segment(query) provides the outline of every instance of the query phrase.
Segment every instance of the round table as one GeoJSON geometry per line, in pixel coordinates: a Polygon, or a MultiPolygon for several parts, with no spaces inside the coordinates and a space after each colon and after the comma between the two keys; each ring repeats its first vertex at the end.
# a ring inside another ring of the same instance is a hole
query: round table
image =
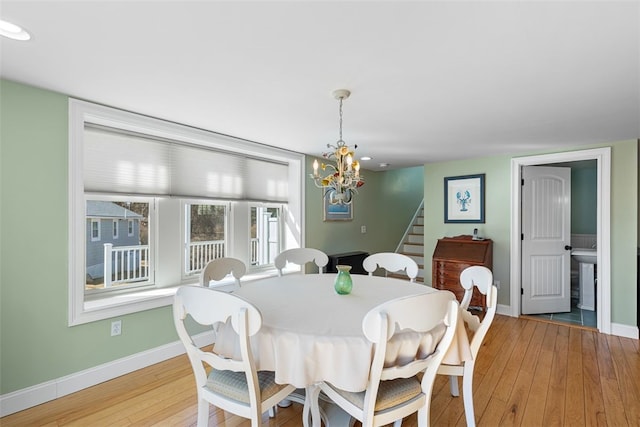
{"type": "MultiPolygon", "coordinates": [[[[438,291],[427,286],[398,279],[377,276],[353,275],[353,291],[347,295],[338,295],[333,288],[335,274],[292,274],[244,283],[234,294],[254,304],[262,312],[263,322],[261,330],[250,339],[258,370],[274,370],[276,382],[304,388],[321,381],[327,381],[342,389],[355,392],[364,390],[367,383],[374,345],[366,339],[362,331],[362,321],[367,312],[380,304],[395,298],[438,291]]],[[[232,358],[240,354],[236,334],[229,325],[223,325],[218,331],[214,351],[232,358]]],[[[457,330],[457,335],[463,334],[454,352],[454,361],[470,356],[467,338],[463,328],[457,330]]]]}

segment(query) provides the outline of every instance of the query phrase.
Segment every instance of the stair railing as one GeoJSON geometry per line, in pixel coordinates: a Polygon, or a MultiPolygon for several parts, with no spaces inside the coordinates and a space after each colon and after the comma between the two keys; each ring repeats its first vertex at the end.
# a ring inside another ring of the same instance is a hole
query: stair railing
{"type": "Polygon", "coordinates": [[[424,206],[424,199],[423,199],[417,209],[407,228],[398,245],[395,251],[396,253],[402,252],[401,250],[402,246],[406,243],[405,241],[407,237],[410,233],[412,229],[415,224],[416,219],[419,215],[424,206]]]}

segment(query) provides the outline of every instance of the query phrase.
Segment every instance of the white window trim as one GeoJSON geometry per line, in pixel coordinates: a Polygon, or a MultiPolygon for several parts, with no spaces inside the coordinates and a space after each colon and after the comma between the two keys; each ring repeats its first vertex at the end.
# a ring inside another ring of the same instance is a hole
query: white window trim
{"type": "Polygon", "coordinates": [[[112,223],[112,238],[114,239],[118,239],[119,237],[118,220],[116,219],[114,219],[112,223]]]}
{"type": "Polygon", "coordinates": [[[127,222],[127,233],[128,237],[132,237],[133,236],[135,231],[135,227],[134,220],[130,219],[128,219],[127,222]]]}
{"type": "Polygon", "coordinates": [[[287,163],[289,172],[289,201],[282,213],[285,217],[284,224],[285,228],[282,249],[304,246],[304,235],[305,157],[301,154],[182,125],[69,98],[69,198],[69,263],[69,300],[68,323],[72,326],[165,306],[170,305],[178,283],[162,288],[156,288],[118,294],[92,301],[85,300],[84,284],[85,280],[85,232],[86,228],[85,199],[83,180],[83,138],[85,121],[97,124],[170,139],[175,139],[207,147],[233,151],[237,153],[287,163]]]}

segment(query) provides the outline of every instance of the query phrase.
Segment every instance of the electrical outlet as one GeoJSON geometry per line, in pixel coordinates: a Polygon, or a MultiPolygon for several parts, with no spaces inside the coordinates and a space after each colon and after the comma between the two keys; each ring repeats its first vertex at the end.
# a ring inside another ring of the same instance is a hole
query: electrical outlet
{"type": "Polygon", "coordinates": [[[498,280],[494,280],[494,285],[498,288],[496,289],[500,289],[500,281],[498,280]]]}
{"type": "Polygon", "coordinates": [[[362,226],[361,227],[361,232],[362,234],[366,233],[366,226],[364,225],[362,226]]]}
{"type": "Polygon", "coordinates": [[[111,336],[116,336],[121,335],[122,329],[122,321],[120,320],[116,320],[118,321],[113,321],[111,324],[111,336]]]}

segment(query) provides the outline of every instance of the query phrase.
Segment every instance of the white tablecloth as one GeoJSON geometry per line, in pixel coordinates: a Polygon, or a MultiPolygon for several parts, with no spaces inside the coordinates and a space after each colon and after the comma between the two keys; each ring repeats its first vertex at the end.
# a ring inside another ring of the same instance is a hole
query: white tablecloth
{"type": "MultiPolygon", "coordinates": [[[[362,320],[369,310],[386,301],[400,297],[438,291],[429,287],[402,280],[374,276],[352,275],[353,289],[349,295],[339,295],[333,290],[334,274],[293,274],[246,283],[234,293],[252,303],[261,311],[263,318],[263,328],[251,339],[257,369],[275,371],[276,382],[303,388],[320,381],[328,381],[342,389],[350,391],[361,391],[366,387],[373,348],[362,332],[362,320]]],[[[214,351],[235,358],[239,354],[236,334],[229,325],[219,328],[214,351]]],[[[450,364],[470,357],[468,341],[463,326],[456,331],[459,339],[447,355],[450,364]]],[[[432,346],[433,339],[424,338],[413,346],[432,346]]],[[[421,352],[433,350],[428,348],[421,348],[421,352]]]]}

